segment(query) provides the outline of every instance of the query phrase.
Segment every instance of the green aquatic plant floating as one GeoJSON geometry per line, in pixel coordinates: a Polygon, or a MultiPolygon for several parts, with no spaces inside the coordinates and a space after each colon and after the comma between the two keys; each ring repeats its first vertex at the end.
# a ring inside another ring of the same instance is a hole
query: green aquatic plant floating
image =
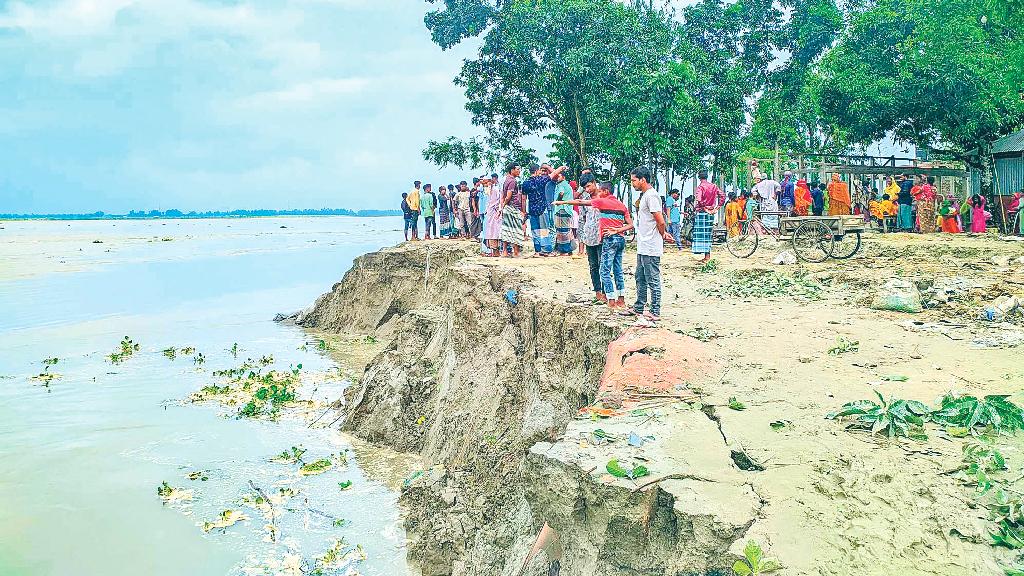
{"type": "Polygon", "coordinates": [[[185,346],[187,347],[182,347],[180,351],[181,355],[186,356],[190,356],[194,354],[195,354],[196,350],[195,348],[190,346],[185,346]]]}
{"type": "Polygon", "coordinates": [[[141,348],[140,344],[135,342],[127,336],[125,336],[120,343],[119,348],[105,358],[113,364],[118,364],[130,357],[141,348]]]}
{"type": "Polygon", "coordinates": [[[339,482],[339,487],[341,491],[345,491],[351,488],[353,484],[351,480],[345,480],[347,481],[339,482]]]}
{"type": "Polygon", "coordinates": [[[837,340],[836,346],[829,349],[827,353],[830,355],[835,356],[851,352],[855,352],[859,351],[859,341],[855,341],[849,340],[844,337],[840,336],[837,340]]]}
{"type": "Polygon", "coordinates": [[[755,541],[749,541],[744,549],[744,558],[735,562],[733,566],[734,576],[757,576],[779,571],[782,567],[775,559],[765,559],[761,548],[755,541]]]}
{"type": "Polygon", "coordinates": [[[44,371],[48,371],[50,367],[54,366],[59,363],[59,358],[55,357],[45,359],[41,362],[44,366],[44,371]]]}
{"type": "Polygon", "coordinates": [[[164,480],[161,485],[162,486],[158,486],[157,491],[158,496],[165,498],[170,497],[174,490],[175,489],[164,480]]]}
{"type": "Polygon", "coordinates": [[[746,409],[746,405],[742,402],[741,402],[735,397],[730,397],[728,403],[728,407],[733,410],[738,411],[742,411],[746,409]]]}
{"type": "Polygon", "coordinates": [[[204,482],[209,480],[208,473],[205,471],[193,471],[186,475],[187,479],[194,481],[204,481],[204,482]]]}
{"type": "Polygon", "coordinates": [[[204,522],[201,527],[205,533],[215,529],[225,529],[241,521],[250,519],[243,513],[232,510],[225,510],[221,512],[216,520],[204,522]]]}
{"type": "Polygon", "coordinates": [[[634,480],[646,476],[650,474],[649,470],[643,465],[637,465],[636,467],[626,468],[621,465],[617,459],[611,459],[606,465],[607,472],[613,476],[620,478],[628,478],[634,480]]]}
{"type": "Polygon", "coordinates": [[[227,351],[235,358],[237,359],[238,354],[241,350],[237,342],[235,342],[227,351]]]}
{"type": "Polygon", "coordinates": [[[851,429],[867,430],[874,434],[883,434],[891,438],[900,436],[918,440],[926,439],[923,426],[930,413],[928,407],[919,401],[898,399],[887,401],[879,392],[874,391],[879,400],[878,404],[871,400],[861,400],[847,403],[837,412],[827,414],[826,419],[842,419],[851,417],[855,420],[847,427],[851,429]]]}
{"type": "Polygon", "coordinates": [[[331,350],[331,345],[330,347],[329,343],[322,339],[319,339],[317,343],[317,349],[320,351],[327,351],[331,350]]]}
{"type": "Polygon", "coordinates": [[[299,474],[303,476],[322,474],[333,467],[333,462],[329,459],[324,458],[303,466],[299,470],[299,474]]]}
{"type": "Polygon", "coordinates": [[[198,366],[204,365],[205,361],[205,356],[204,354],[200,352],[193,356],[193,363],[198,366]]]}
{"type": "Polygon", "coordinates": [[[990,429],[997,433],[1010,433],[1024,428],[1024,413],[1021,408],[1008,399],[1008,395],[990,395],[980,399],[973,396],[947,394],[942,399],[940,405],[930,416],[934,421],[949,426],[965,428],[973,432],[983,429],[990,429]]]}
{"type": "Polygon", "coordinates": [[[161,351],[164,356],[171,360],[175,360],[177,356],[177,352],[178,352],[177,348],[172,346],[164,349],[161,351]]]}
{"type": "Polygon", "coordinates": [[[271,458],[272,462],[288,464],[302,463],[302,456],[308,451],[301,446],[293,446],[288,450],[286,450],[271,458]]]}

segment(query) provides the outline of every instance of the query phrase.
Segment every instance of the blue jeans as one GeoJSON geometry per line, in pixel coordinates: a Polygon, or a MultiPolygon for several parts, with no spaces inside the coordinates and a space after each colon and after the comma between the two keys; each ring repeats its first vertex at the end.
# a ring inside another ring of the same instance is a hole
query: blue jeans
{"type": "Polygon", "coordinates": [[[660,316],[662,284],[660,266],[660,256],[638,255],[635,277],[637,286],[637,299],[632,309],[639,314],[643,313],[648,303],[648,290],[650,293],[650,312],[655,316],[660,316]]]}
{"type": "Polygon", "coordinates": [[[554,244],[554,237],[551,231],[551,217],[549,212],[545,211],[539,215],[530,215],[529,218],[535,252],[549,254],[553,252],[554,244]]]}
{"type": "Polygon", "coordinates": [[[669,224],[668,229],[669,232],[673,237],[676,245],[679,250],[682,250],[681,237],[681,226],[679,222],[674,222],[669,224]]]}
{"type": "Polygon", "coordinates": [[[606,237],[602,242],[600,270],[603,292],[610,301],[624,295],[624,279],[622,269],[622,261],[625,244],[625,237],[617,234],[606,237]]]}

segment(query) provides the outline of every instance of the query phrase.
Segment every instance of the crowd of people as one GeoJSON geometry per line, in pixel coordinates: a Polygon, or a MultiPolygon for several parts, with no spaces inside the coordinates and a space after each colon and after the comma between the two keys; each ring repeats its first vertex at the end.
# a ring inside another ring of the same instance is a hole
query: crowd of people
{"type": "MultiPolygon", "coordinates": [[[[724,215],[726,227],[730,235],[738,233],[745,222],[753,219],[759,213],[766,226],[777,228],[779,216],[822,216],[857,215],[885,230],[927,233],[941,232],[954,233],[966,232],[983,233],[992,216],[986,206],[986,199],[980,194],[970,195],[961,202],[952,193],[943,198],[938,192],[933,176],[915,176],[904,174],[889,177],[882,191],[859,182],[859,196],[867,198],[867,207],[852,200],[849,184],[841,180],[840,174],[833,174],[827,184],[797,178],[788,170],[781,181],[776,181],[764,174],[755,160],[750,163],[750,173],[754,184],[749,191],[729,193],[724,215]]],[[[1013,195],[1006,209],[1012,218],[1024,204],[1022,191],[1013,195]]]]}
{"type": "Polygon", "coordinates": [[[653,185],[652,171],[641,166],[630,173],[630,185],[639,195],[630,209],[613,192],[612,182],[599,182],[591,170],[583,170],[578,181],[568,181],[567,166],[530,165],[525,179],[520,165],[507,165],[503,179],[494,174],[433,189],[432,185],[415,181],[412,190],[402,195],[406,241],[420,241],[419,223],[422,216],[425,240],[440,238],[478,240],[482,254],[491,257],[524,257],[523,249],[532,241],[533,257],[544,258],[586,254],[589,265],[590,280],[594,294],[593,304],[604,305],[624,316],[636,317],[638,324],[658,323],[661,311],[661,259],[666,241],[682,251],[681,222],[683,213],[692,213],[693,227],[692,249],[702,264],[710,259],[715,216],[724,203],[725,194],[701,172],[694,196],[683,202],[676,188],[663,199],[653,185]],[[626,305],[622,259],[628,236],[635,236],[637,249],[635,280],[637,297],[633,305],[626,305]]]}
{"type": "MultiPolygon", "coordinates": [[[[780,216],[860,215],[881,225],[891,221],[895,229],[922,232],[984,232],[988,215],[984,197],[974,194],[961,203],[951,196],[940,200],[933,177],[891,176],[882,193],[871,189],[867,209],[852,200],[849,185],[836,174],[825,184],[798,179],[788,170],[779,182],[763,174],[754,160],[749,167],[754,184],[749,190],[724,192],[701,171],[693,195],[681,200],[679,189],[671,189],[663,198],[653,185],[652,171],[641,166],[630,173],[630,185],[640,196],[628,207],[613,192],[612,182],[599,182],[591,170],[583,170],[578,181],[568,179],[567,166],[530,165],[525,176],[521,165],[508,164],[502,177],[495,173],[436,188],[416,180],[411,191],[402,194],[406,241],[420,241],[419,225],[422,217],[423,239],[464,239],[479,242],[481,254],[490,257],[525,257],[524,248],[532,242],[533,258],[587,255],[595,304],[605,305],[625,316],[636,316],[639,323],[657,323],[661,310],[661,260],[666,243],[682,251],[687,243],[702,265],[710,260],[716,222],[723,219],[727,234],[736,234],[743,224],[759,217],[766,226],[777,226],[780,216]],[[633,305],[626,305],[622,258],[629,236],[636,237],[637,257],[635,277],[637,297],[633,305]]],[[[1024,190],[1013,196],[1010,211],[1024,207],[1024,190]]]]}

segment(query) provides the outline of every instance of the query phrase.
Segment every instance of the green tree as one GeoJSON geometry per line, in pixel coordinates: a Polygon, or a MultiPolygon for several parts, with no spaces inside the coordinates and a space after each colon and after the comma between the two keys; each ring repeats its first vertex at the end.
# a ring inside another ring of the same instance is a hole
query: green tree
{"type": "Polygon", "coordinates": [[[851,24],[834,49],[821,62],[820,104],[827,118],[848,129],[853,140],[867,143],[893,133],[897,139],[944,149],[982,171],[983,188],[991,195],[993,168],[990,143],[1024,123],[1024,100],[1021,95],[1024,84],[1024,56],[1020,11],[1007,10],[992,0],[875,0],[851,14],[851,24]]]}
{"type": "Polygon", "coordinates": [[[825,120],[820,106],[821,78],[815,69],[816,62],[832,45],[843,26],[843,15],[834,0],[795,0],[788,5],[791,15],[778,36],[778,48],[787,55],[785,61],[770,73],[764,93],[758,99],[748,141],[749,145],[775,147],[794,153],[835,153],[845,150],[848,145],[847,133],[843,128],[825,120]]]}

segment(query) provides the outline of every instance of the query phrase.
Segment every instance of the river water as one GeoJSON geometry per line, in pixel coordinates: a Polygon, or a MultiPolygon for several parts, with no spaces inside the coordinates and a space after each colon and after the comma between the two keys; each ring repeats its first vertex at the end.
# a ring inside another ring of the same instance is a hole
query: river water
{"type": "MultiPolygon", "coordinates": [[[[333,366],[299,329],[273,323],[274,313],[300,310],[340,279],[356,256],[401,240],[401,220],[336,217],[227,220],[44,222],[0,222],[0,574],[5,576],[76,575],[216,576],[261,572],[256,568],[290,553],[311,562],[340,538],[363,547],[368,559],[357,567],[363,575],[393,575],[407,572],[396,492],[362,474],[357,461],[323,475],[297,478],[294,467],[268,463],[268,457],[301,443],[313,460],[346,449],[346,440],[330,429],[311,430],[298,420],[258,421],[227,418],[223,407],[180,403],[192,392],[216,380],[210,372],[238,365],[246,357],[274,356],[277,367],[301,364],[306,371],[331,371],[333,366]],[[266,489],[287,485],[299,491],[280,523],[279,545],[265,543],[265,519],[239,505],[250,480],[266,489]],[[243,510],[252,520],[206,534],[198,525],[226,509],[243,510]],[[191,505],[173,507],[162,504],[155,491],[162,482],[195,491],[191,505]],[[116,366],[105,359],[125,335],[140,344],[140,352],[116,366]],[[207,360],[198,366],[189,358],[169,359],[159,352],[166,347],[194,346],[207,360]],[[62,375],[45,386],[30,377],[46,370],[62,375]],[[190,471],[204,471],[207,481],[187,479],[190,471]],[[41,360],[58,357],[58,364],[46,369],[41,360]],[[340,481],[352,481],[351,489],[339,490],[340,481]],[[236,342],[241,350],[236,358],[229,349],[236,342]]],[[[324,400],[337,396],[345,382],[330,380],[315,392],[324,400]]]]}

